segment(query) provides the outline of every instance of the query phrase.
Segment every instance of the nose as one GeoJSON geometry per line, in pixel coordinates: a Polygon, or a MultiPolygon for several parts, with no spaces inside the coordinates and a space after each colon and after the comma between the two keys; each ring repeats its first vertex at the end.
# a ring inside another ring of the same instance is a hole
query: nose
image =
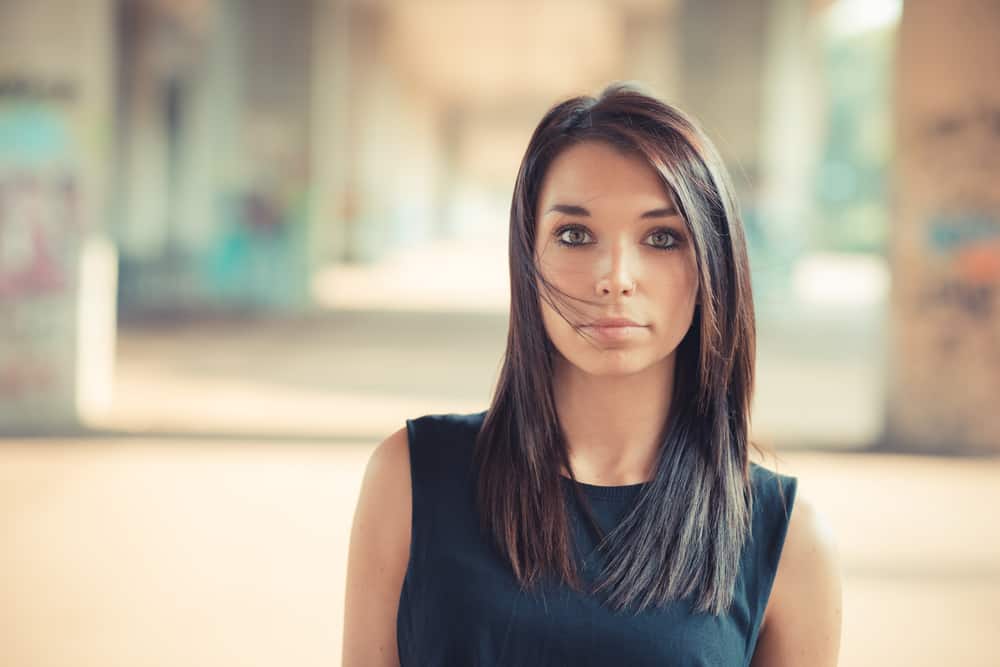
{"type": "Polygon", "coordinates": [[[632,259],[630,255],[630,249],[624,244],[619,244],[602,263],[608,265],[608,270],[603,271],[595,287],[598,296],[605,296],[609,294],[623,294],[630,295],[634,292],[636,284],[632,259]]]}

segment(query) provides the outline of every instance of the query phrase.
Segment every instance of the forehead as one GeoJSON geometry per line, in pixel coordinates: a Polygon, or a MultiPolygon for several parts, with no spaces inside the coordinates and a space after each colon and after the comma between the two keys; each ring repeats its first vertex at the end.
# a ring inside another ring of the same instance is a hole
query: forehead
{"type": "Polygon", "coordinates": [[[672,198],[657,172],[638,154],[630,153],[602,141],[593,140],[575,144],[561,151],[550,164],[543,178],[538,199],[538,208],[542,212],[555,203],[583,205],[592,210],[607,207],[626,206],[647,209],[671,205],[672,198]]]}

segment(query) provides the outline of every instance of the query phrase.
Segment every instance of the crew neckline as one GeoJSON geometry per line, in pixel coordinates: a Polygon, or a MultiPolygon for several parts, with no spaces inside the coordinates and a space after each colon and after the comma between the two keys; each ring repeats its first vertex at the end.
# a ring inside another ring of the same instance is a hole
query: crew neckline
{"type": "MultiPolygon", "coordinates": [[[[576,481],[575,483],[588,497],[596,499],[608,499],[612,500],[632,498],[636,494],[643,488],[648,485],[648,482],[624,485],[610,486],[589,484],[584,482],[576,481]]],[[[560,476],[567,488],[571,489],[575,481],[568,477],[560,474],[560,476]]]]}

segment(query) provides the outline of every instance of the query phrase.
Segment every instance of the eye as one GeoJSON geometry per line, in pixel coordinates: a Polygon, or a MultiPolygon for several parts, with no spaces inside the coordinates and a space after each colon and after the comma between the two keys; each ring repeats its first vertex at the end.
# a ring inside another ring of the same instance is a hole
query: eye
{"type": "Polygon", "coordinates": [[[587,245],[583,238],[590,235],[584,228],[572,226],[573,227],[564,227],[556,232],[556,238],[558,243],[565,246],[572,246],[587,245]]]}
{"type": "Polygon", "coordinates": [[[672,229],[662,228],[653,231],[647,238],[654,239],[653,246],[660,249],[669,250],[675,249],[680,244],[680,240],[677,234],[672,229]]]}

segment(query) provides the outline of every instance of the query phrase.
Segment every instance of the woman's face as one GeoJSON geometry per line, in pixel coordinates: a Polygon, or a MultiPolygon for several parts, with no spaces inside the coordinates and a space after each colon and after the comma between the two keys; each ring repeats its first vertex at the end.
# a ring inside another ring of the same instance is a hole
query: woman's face
{"type": "Polygon", "coordinates": [[[567,317],[586,327],[579,333],[543,300],[540,305],[546,331],[558,354],[578,369],[593,375],[622,375],[635,373],[663,363],[672,365],[674,352],[691,325],[698,292],[696,261],[691,238],[667,191],[654,170],[639,156],[630,155],[602,141],[585,141],[563,150],[551,163],[543,179],[537,205],[535,254],[542,274],[561,291],[592,303],[566,300],[562,308],[567,317]],[[606,318],[628,318],[638,326],[607,328],[591,326],[594,321],[606,318]],[[580,334],[591,334],[592,342],[580,334]]]}

